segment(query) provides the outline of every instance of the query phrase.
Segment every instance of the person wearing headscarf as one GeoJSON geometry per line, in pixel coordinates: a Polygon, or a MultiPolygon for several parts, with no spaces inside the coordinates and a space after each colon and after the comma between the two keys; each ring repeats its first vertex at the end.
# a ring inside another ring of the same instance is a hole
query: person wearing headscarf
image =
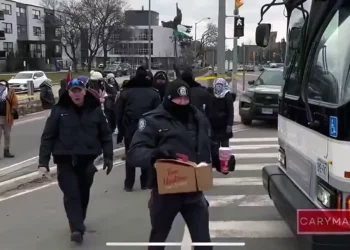
{"type": "Polygon", "coordinates": [[[15,119],[18,119],[18,101],[17,96],[14,90],[9,88],[9,83],[5,80],[0,80],[0,140],[4,134],[4,158],[14,158],[15,156],[10,153],[10,141],[11,129],[13,125],[15,119]]]}
{"type": "Polygon", "coordinates": [[[163,71],[158,71],[154,76],[153,87],[157,89],[160,95],[161,99],[162,100],[163,100],[165,93],[166,88],[168,83],[168,79],[167,74],[163,71]]]}
{"type": "Polygon", "coordinates": [[[207,90],[207,89],[197,82],[196,83],[195,78],[191,68],[186,68],[181,75],[181,79],[187,83],[190,87],[190,96],[192,105],[193,105],[207,116],[210,114],[210,109],[212,106],[212,96],[207,90]]]}
{"type": "Polygon", "coordinates": [[[214,83],[213,90],[213,96],[214,96],[212,104],[211,111],[209,118],[211,124],[212,130],[213,140],[219,145],[223,147],[229,147],[229,139],[232,138],[233,134],[232,130],[234,117],[233,100],[228,83],[225,79],[221,78],[217,78],[214,83]]]}
{"type": "MultiPolygon", "coordinates": [[[[134,134],[137,129],[138,123],[143,114],[157,108],[161,101],[158,91],[152,87],[152,82],[148,75],[146,69],[141,66],[136,71],[136,75],[128,81],[127,85],[123,87],[117,100],[117,107],[116,112],[117,116],[116,120],[118,125],[118,131],[124,134],[125,151],[127,152],[134,134]]],[[[135,181],[135,168],[129,166],[130,164],[128,160],[126,160],[126,176],[124,184],[124,190],[128,192],[132,192],[135,181]]],[[[147,170],[142,169],[140,179],[142,189],[147,189],[147,170]]],[[[122,138],[120,136],[116,143],[120,143],[122,138]]]]}

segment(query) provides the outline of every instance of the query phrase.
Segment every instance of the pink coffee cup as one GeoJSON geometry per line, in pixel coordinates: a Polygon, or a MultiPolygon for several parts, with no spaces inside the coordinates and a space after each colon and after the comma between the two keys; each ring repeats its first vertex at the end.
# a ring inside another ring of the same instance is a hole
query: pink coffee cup
{"type": "Polygon", "coordinates": [[[219,152],[220,166],[221,172],[229,172],[228,163],[229,160],[232,154],[232,149],[229,147],[221,147],[219,148],[219,152]]]}

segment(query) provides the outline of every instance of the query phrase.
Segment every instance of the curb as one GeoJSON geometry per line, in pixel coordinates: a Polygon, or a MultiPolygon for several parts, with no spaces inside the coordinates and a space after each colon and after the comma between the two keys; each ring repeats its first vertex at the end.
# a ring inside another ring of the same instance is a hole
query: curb
{"type": "MultiPolygon", "coordinates": [[[[20,186],[34,181],[39,180],[43,177],[39,176],[37,172],[35,172],[28,174],[24,175],[2,182],[0,182],[0,194],[16,189],[20,186]]],[[[114,158],[121,158],[124,154],[125,148],[123,147],[114,150],[114,158]]],[[[57,167],[55,166],[56,167],[51,167],[50,170],[51,175],[53,175],[57,173],[57,167]]],[[[95,160],[95,162],[100,162],[97,165],[101,165],[100,161],[102,160],[102,155],[95,160]]]]}

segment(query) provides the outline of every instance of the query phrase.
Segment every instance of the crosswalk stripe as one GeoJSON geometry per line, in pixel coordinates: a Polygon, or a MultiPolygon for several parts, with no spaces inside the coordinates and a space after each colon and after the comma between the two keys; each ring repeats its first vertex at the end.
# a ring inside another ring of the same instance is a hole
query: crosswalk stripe
{"type": "Polygon", "coordinates": [[[263,137],[259,138],[259,137],[257,138],[232,138],[228,141],[233,142],[237,142],[235,143],[240,142],[277,142],[278,140],[278,138],[276,137],[263,137]]]}
{"type": "Polygon", "coordinates": [[[213,185],[216,186],[257,186],[262,185],[262,181],[261,177],[234,177],[232,178],[214,178],[213,181],[213,185]]]}
{"type": "MultiPolygon", "coordinates": [[[[252,171],[261,170],[266,166],[271,165],[275,165],[277,164],[277,160],[276,162],[267,163],[259,164],[236,164],[235,169],[235,171],[252,171]]],[[[216,168],[213,168],[214,173],[216,170],[217,172],[216,168]]]]}
{"type": "Polygon", "coordinates": [[[277,160],[277,152],[275,153],[239,153],[237,154],[233,153],[236,159],[255,159],[259,158],[261,159],[272,158],[276,158],[277,160]]]}
{"type": "Polygon", "coordinates": [[[212,195],[214,196],[207,195],[206,198],[209,203],[210,207],[222,207],[230,205],[233,205],[241,207],[266,207],[273,206],[273,202],[272,201],[268,195],[227,195],[223,196],[219,195],[212,195]]]}
{"type": "Polygon", "coordinates": [[[262,144],[252,145],[248,144],[250,145],[230,145],[230,149],[231,148],[235,150],[253,150],[269,148],[275,148],[273,149],[279,148],[279,145],[277,144],[262,144]]]}
{"type": "Polygon", "coordinates": [[[282,221],[209,221],[210,234],[212,238],[231,238],[235,237],[240,238],[286,238],[293,237],[292,233],[286,224],[282,221]]]}

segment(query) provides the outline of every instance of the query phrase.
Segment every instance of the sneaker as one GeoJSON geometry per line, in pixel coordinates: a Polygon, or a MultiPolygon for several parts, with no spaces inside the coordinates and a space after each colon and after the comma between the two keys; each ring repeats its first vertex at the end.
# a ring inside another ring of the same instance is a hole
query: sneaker
{"type": "Polygon", "coordinates": [[[134,190],[131,188],[124,187],[124,191],[128,192],[132,192],[134,190]]]}
{"type": "Polygon", "coordinates": [[[71,235],[71,241],[76,243],[81,244],[83,240],[83,234],[80,232],[74,231],[76,232],[72,232],[71,235]]]}

